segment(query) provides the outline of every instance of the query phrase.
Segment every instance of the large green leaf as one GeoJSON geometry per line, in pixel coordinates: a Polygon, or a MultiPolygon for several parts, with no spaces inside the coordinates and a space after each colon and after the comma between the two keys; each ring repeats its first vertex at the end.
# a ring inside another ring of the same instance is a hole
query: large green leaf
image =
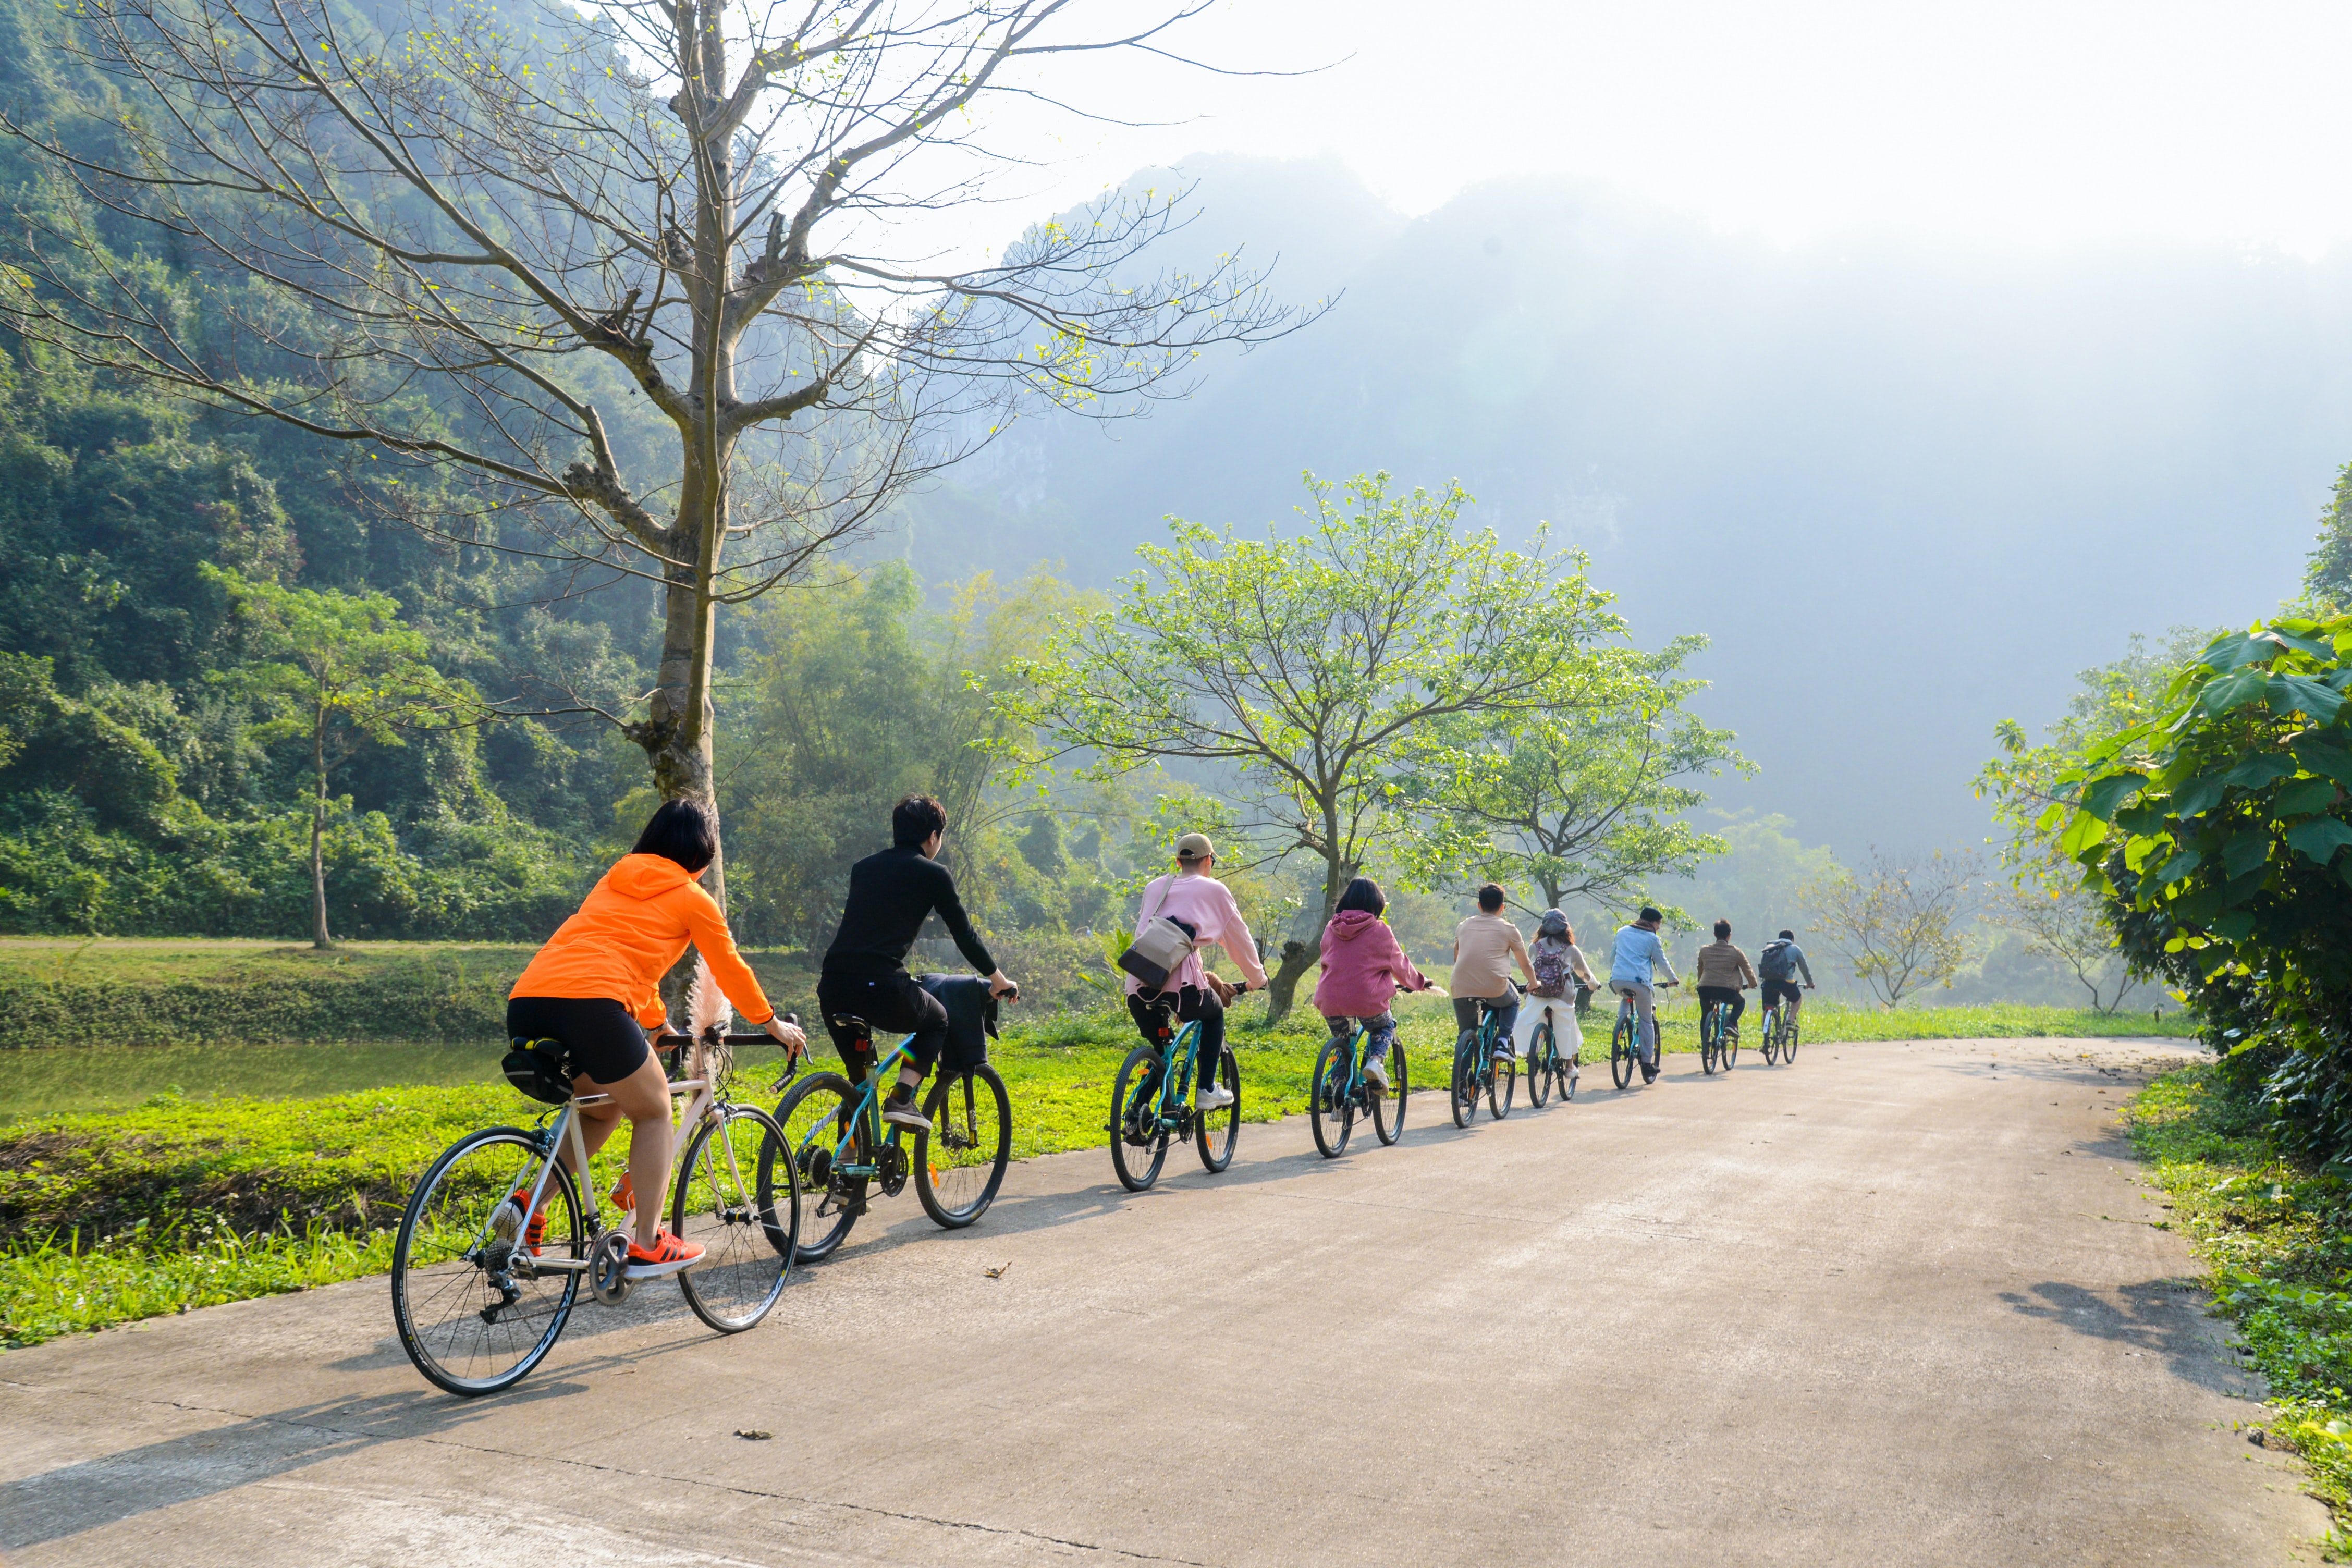
{"type": "Polygon", "coordinates": [[[2333,816],[2313,818],[2289,829],[2285,835],[2286,843],[2318,865],[2326,866],[2346,844],[2352,843],[2352,826],[2333,816]]]}
{"type": "Polygon", "coordinates": [[[2293,743],[2293,752],[2305,767],[2315,773],[2322,773],[2352,787],[2352,753],[2335,740],[2307,733],[2296,738],[2293,743]]]}
{"type": "Polygon", "coordinates": [[[2232,879],[2243,877],[2264,863],[2269,852],[2269,838],[2267,826],[2258,826],[2240,831],[2224,847],[2222,857],[2225,874],[2232,879]]]}
{"type": "Polygon", "coordinates": [[[2195,848],[2186,848],[2167,861],[2156,876],[2158,886],[2168,886],[2182,880],[2200,863],[2202,857],[2195,848]]]}
{"type": "Polygon", "coordinates": [[[2297,767],[2291,758],[2272,752],[2265,752],[2244,758],[2223,777],[2224,784],[2247,788],[2258,788],[2294,773],[2297,767]]]}
{"type": "Polygon", "coordinates": [[[2059,842],[2060,852],[2068,858],[2079,860],[2084,853],[2104,844],[2111,832],[2108,824],[2086,813],[2076,815],[2059,842]]]}
{"type": "Polygon", "coordinates": [[[2266,696],[2273,712],[2283,715],[2302,711],[2323,724],[2332,722],[2346,700],[2343,695],[2319,681],[2306,677],[2291,675],[2272,675],[2267,682],[2266,696]]]}
{"type": "Polygon", "coordinates": [[[2210,928],[2213,932],[2234,943],[2242,942],[2254,931],[2255,918],[2251,911],[2241,909],[2228,911],[2213,920],[2210,928]]]}
{"type": "Polygon", "coordinates": [[[2219,673],[2233,671],[2248,665],[2267,661],[2281,650],[2276,637],[2264,631],[2250,634],[2229,634],[2216,639],[2200,655],[2198,662],[2219,673]]]}
{"type": "Polygon", "coordinates": [[[2278,816],[2299,816],[2326,809],[2334,801],[2338,792],[2334,781],[2324,778],[2297,779],[2283,786],[2271,800],[2271,810],[2278,816]]]}
{"type": "Polygon", "coordinates": [[[2185,819],[2200,816],[2221,800],[2228,780],[2223,773],[2217,772],[2204,774],[2191,781],[2175,795],[2171,807],[2175,816],[2185,819]]]}
{"type": "Polygon", "coordinates": [[[2083,809],[2090,815],[2104,820],[2111,820],[2117,804],[2147,784],[2147,775],[2134,769],[2098,777],[2087,786],[2083,795],[2083,809]]]}
{"type": "Polygon", "coordinates": [[[2270,677],[2259,667],[2248,666],[2215,679],[2206,686],[2197,703],[2198,710],[2217,717],[2266,695],[2270,677]]]}

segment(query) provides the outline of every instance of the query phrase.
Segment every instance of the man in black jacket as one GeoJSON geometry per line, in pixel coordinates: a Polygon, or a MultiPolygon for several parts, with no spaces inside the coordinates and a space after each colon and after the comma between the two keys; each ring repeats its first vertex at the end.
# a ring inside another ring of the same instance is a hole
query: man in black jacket
{"type": "Polygon", "coordinates": [[[915,1091],[938,1057],[948,1024],[946,1010],[905,970],[905,960],[926,919],[936,910],[968,963],[988,979],[992,995],[1017,997],[1017,985],[1003,973],[964,913],[950,871],[936,860],[946,826],[945,810],[932,796],[912,795],[897,803],[892,816],[894,846],[853,865],[844,915],[823,963],[818,989],[819,1008],[853,1082],[863,1083],[869,1063],[853,1028],[837,1021],[845,1015],[863,1020],[877,1032],[912,1033],[918,1037],[900,1069],[898,1084],[882,1107],[886,1121],[926,1131],[929,1124],[918,1109],[915,1091]]]}

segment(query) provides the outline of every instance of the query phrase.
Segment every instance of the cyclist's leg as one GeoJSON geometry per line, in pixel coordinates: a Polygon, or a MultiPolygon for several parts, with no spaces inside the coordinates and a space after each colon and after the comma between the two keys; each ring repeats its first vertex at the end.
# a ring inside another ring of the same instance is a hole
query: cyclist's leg
{"type": "Polygon", "coordinates": [[[1174,1033],[1173,1000],[1162,993],[1139,991],[1128,994],[1126,1000],[1129,1015],[1144,1042],[1159,1052],[1159,1059],[1148,1069],[1143,1082],[1139,1086],[1139,1098],[1147,1101],[1156,1093],[1174,1033]]]}
{"type": "MultiPolygon", "coordinates": [[[[646,1107],[642,1096],[627,1087],[648,1069],[661,1089],[659,1133],[639,1126],[633,1135],[630,1168],[633,1184],[638,1166],[637,1148],[659,1148],[662,1157],[651,1191],[661,1192],[668,1151],[668,1100],[666,1077],[640,1026],[621,1002],[607,999],[518,997],[509,1001],[506,1019],[510,1037],[561,1039],[575,1070],[574,1096],[610,1095],[600,1103],[573,1107],[583,1146],[593,1159],[627,1115],[634,1122],[646,1107]]],[[[581,1174],[570,1138],[559,1149],[559,1160],[576,1178],[581,1174]]]]}
{"type": "Polygon", "coordinates": [[[1183,991],[1180,1016],[1189,1019],[1197,1018],[1201,1026],[1197,1058],[1197,1085],[1206,1090],[1213,1085],[1225,1037],[1225,1010],[1214,993],[1205,986],[1187,987],[1183,991]]]}
{"type": "Polygon", "coordinates": [[[1638,1036],[1643,1047],[1645,1068],[1654,1068],[1658,1063],[1659,1039],[1654,1007],[1654,992],[1652,986],[1637,984],[1626,984],[1619,987],[1621,993],[1632,998],[1635,1007],[1638,1036]]]}
{"type": "Polygon", "coordinates": [[[1499,997],[1485,999],[1484,1011],[1495,1018],[1498,1052],[1511,1052],[1516,1023],[1520,1011],[1518,993],[1507,983],[1505,990],[1499,997]]]}

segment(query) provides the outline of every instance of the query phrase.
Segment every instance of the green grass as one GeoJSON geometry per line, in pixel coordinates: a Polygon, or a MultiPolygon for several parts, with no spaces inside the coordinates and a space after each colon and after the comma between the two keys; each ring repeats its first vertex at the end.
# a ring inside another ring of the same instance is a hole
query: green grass
{"type": "Polygon", "coordinates": [[[2275,1414],[2264,1436],[2266,1446],[2298,1452],[2311,1468],[2312,1494],[2331,1507],[2336,1525],[2326,1545],[2330,1561],[2352,1560],[2352,1196],[2343,1183],[2282,1157],[2268,1137],[2260,1109],[2228,1092],[2211,1064],[2200,1064],[2158,1078],[2126,1111],[2131,1135],[2170,1212],[2166,1226],[2183,1230],[2211,1268],[2217,1313],[2234,1320],[2253,1365],[2267,1382],[2275,1414]]]}

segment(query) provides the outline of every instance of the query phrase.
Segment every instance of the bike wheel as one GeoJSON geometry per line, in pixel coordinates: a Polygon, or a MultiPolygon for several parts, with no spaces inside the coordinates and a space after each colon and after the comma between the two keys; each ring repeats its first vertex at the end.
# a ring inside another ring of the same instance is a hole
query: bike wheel
{"type": "Polygon", "coordinates": [[[1580,1076],[1580,1044],[1577,1050],[1559,1059],[1559,1087],[1562,1103],[1572,1102],[1576,1095],[1580,1076]]]}
{"type": "Polygon", "coordinates": [[[782,1128],[765,1112],[750,1105],[726,1105],[703,1119],[688,1141],[672,1198],[670,1229],[683,1240],[702,1245],[704,1258],[677,1278],[689,1306],[702,1321],[721,1333],[740,1332],[759,1323],[782,1295],[794,1254],[799,1212],[797,1173],[782,1128]]]}
{"type": "Polygon", "coordinates": [[[1160,1105],[1161,1091],[1159,1052],[1151,1046],[1137,1046],[1128,1054],[1117,1075],[1113,1090],[1110,1148],[1115,1173],[1127,1191],[1142,1192],[1153,1184],[1164,1163],[1171,1135],[1160,1124],[1160,1105]]]}
{"type": "Polygon", "coordinates": [[[1310,1090],[1310,1121],[1316,1145],[1325,1159],[1336,1158],[1344,1152],[1352,1131],[1354,1107],[1345,1081],[1345,1068],[1351,1063],[1351,1042],[1330,1038],[1318,1056],[1310,1090]]]}
{"type": "Polygon", "coordinates": [[[1556,1068],[1556,1047],[1550,1024],[1547,1021],[1537,1025],[1530,1037],[1528,1057],[1528,1085],[1530,1109],[1541,1109],[1546,1104],[1556,1068]]]}
{"type": "Polygon", "coordinates": [[[1780,1020],[1777,1009],[1767,1012],[1762,1022],[1762,1053],[1768,1065],[1776,1065],[1780,1048],[1779,1036],[1780,1020]]]}
{"type": "MultiPolygon", "coordinates": [[[[829,1256],[840,1247],[865,1205],[869,1179],[834,1175],[835,1152],[856,1102],[856,1090],[843,1075],[825,1071],[803,1079],[788,1091],[773,1115],[792,1152],[800,1212],[793,1224],[796,1263],[814,1263],[829,1256]]],[[[842,1150],[845,1160],[862,1153],[866,1134],[861,1128],[842,1150]]]]}
{"type": "Polygon", "coordinates": [[[1212,1173],[1221,1173],[1230,1166],[1236,1143],[1241,1112],[1241,1089],[1236,1059],[1229,1047],[1221,1049],[1216,1080],[1234,1097],[1232,1104],[1223,1110],[1199,1114],[1196,1118],[1195,1142],[1203,1168],[1212,1173]]]}
{"type": "Polygon", "coordinates": [[[1483,1090],[1476,1069],[1476,1031],[1465,1030],[1457,1039],[1450,1080],[1452,1114],[1457,1128],[1466,1129],[1471,1125],[1483,1090]]]}
{"type": "Polygon", "coordinates": [[[913,1173],[919,1198],[929,1218],[944,1228],[963,1228],[974,1223],[993,1201],[1009,1165],[1012,1118],[1008,1090],[993,1068],[984,1063],[970,1069],[940,1076],[926,1101],[925,1111],[932,1129],[916,1135],[913,1173]]]}
{"type": "MultiPolygon", "coordinates": [[[[447,1393],[469,1397],[508,1388],[524,1377],[552,1348],[576,1300],[581,1276],[575,1268],[540,1275],[521,1240],[527,1219],[509,1194],[535,1181],[545,1155],[531,1132],[498,1127],[464,1137],[436,1158],[410,1197],[395,1238],[390,1279],[394,1316],[402,1348],[426,1380],[447,1393]]],[[[587,1245],[576,1187],[560,1164],[547,1173],[540,1258],[572,1262],[584,1260],[587,1245]]]]}
{"type": "Polygon", "coordinates": [[[1387,1064],[1390,1089],[1384,1094],[1375,1089],[1370,1094],[1370,1112],[1376,1135],[1383,1146],[1393,1146],[1400,1139],[1404,1126],[1409,1086],[1407,1055],[1401,1040],[1391,1039],[1387,1064]]]}
{"type": "Polygon", "coordinates": [[[1701,1015],[1699,1021],[1700,1047],[1703,1073],[1710,1075],[1716,1072],[1720,1024],[1717,1006],[1709,1006],[1701,1015]]]}
{"type": "Polygon", "coordinates": [[[1736,1063],[1739,1048],[1738,1032],[1736,1025],[1727,1025],[1718,1036],[1718,1058],[1724,1071],[1728,1072],[1736,1063]]]}
{"type": "Polygon", "coordinates": [[[1489,1058],[1485,1087],[1490,1118],[1498,1121],[1507,1116],[1514,1104],[1517,1074],[1517,1061],[1498,1053],[1489,1058]]]}
{"type": "Polygon", "coordinates": [[[1800,1018],[1791,1016],[1785,1027],[1781,1048],[1782,1058],[1785,1065],[1793,1065],[1798,1051],[1800,1018]]]}
{"type": "Polygon", "coordinates": [[[1625,1090],[1630,1087],[1638,1056],[1633,1041],[1635,1027],[1629,1016],[1621,1012],[1612,1037],[1611,1059],[1612,1078],[1617,1090],[1625,1090]]]}

